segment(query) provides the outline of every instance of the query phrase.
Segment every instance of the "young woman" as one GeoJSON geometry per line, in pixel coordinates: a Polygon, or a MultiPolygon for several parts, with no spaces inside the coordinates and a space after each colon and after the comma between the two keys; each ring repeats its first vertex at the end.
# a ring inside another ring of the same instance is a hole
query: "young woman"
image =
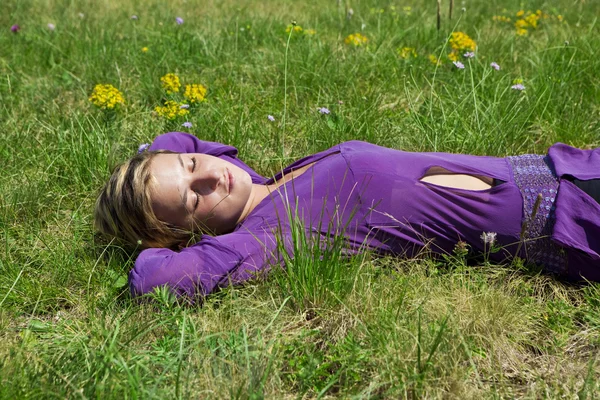
{"type": "Polygon", "coordinates": [[[571,280],[600,280],[600,150],[580,150],[559,143],[550,148],[547,155],[526,155],[502,158],[443,153],[413,153],[390,149],[359,141],[347,142],[297,161],[272,178],[262,177],[237,158],[237,150],[230,146],[200,140],[189,134],[174,132],[159,136],[149,148],[116,168],[97,200],[95,218],[98,230],[144,248],[129,275],[131,292],[135,297],[165,285],[178,295],[203,296],[222,286],[243,281],[278,262],[280,249],[289,248],[291,224],[299,220],[308,235],[314,235],[325,243],[336,235],[344,235],[349,253],[370,249],[382,254],[392,254],[410,257],[424,251],[440,254],[451,253],[459,242],[467,243],[474,252],[488,253],[492,244],[497,251],[488,254],[491,260],[502,262],[518,256],[529,262],[543,265],[545,270],[571,280]]]}

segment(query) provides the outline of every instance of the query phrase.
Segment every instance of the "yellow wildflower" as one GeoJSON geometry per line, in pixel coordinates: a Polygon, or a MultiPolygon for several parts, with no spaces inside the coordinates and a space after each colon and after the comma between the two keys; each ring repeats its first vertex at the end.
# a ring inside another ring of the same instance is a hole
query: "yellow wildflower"
{"type": "Polygon", "coordinates": [[[354,33],[356,34],[351,34],[347,36],[344,40],[345,44],[349,45],[360,46],[367,43],[368,42],[368,38],[363,35],[359,33],[354,33]]]}
{"type": "Polygon", "coordinates": [[[89,98],[89,101],[96,106],[102,109],[114,109],[118,105],[124,105],[125,103],[124,97],[120,91],[110,84],[97,84],[94,88],[92,93],[89,98]]]}
{"type": "Polygon", "coordinates": [[[476,42],[472,39],[466,34],[462,32],[452,32],[449,42],[451,48],[455,51],[475,51],[476,47],[476,42]]]}
{"type": "Polygon", "coordinates": [[[510,22],[511,20],[510,18],[505,16],[500,15],[496,15],[492,17],[493,22],[494,21],[503,22],[510,22]]]}
{"type": "Polygon", "coordinates": [[[181,86],[180,81],[178,76],[172,73],[169,73],[160,78],[160,79],[162,83],[162,87],[166,90],[167,94],[171,94],[175,92],[179,92],[180,86],[181,86]]]}
{"type": "Polygon", "coordinates": [[[398,53],[401,58],[403,59],[416,58],[417,54],[415,49],[411,47],[404,47],[400,49],[398,49],[398,53]]]}
{"type": "Polygon", "coordinates": [[[452,51],[452,52],[448,54],[448,59],[449,59],[454,62],[459,60],[459,57],[458,52],[454,51],[452,51]]]}
{"type": "Polygon", "coordinates": [[[308,29],[304,31],[304,34],[307,35],[312,36],[316,34],[316,30],[312,29],[308,29]]]}
{"type": "Polygon", "coordinates": [[[528,15],[523,18],[516,21],[515,26],[517,35],[521,36],[529,34],[527,28],[537,28],[539,19],[544,15],[539,9],[534,13],[528,12],[528,15]]]}
{"type": "Polygon", "coordinates": [[[148,47],[144,47],[140,50],[144,53],[148,52],[149,48],[148,50],[148,47]]]}
{"type": "Polygon", "coordinates": [[[428,58],[431,63],[435,65],[441,65],[441,63],[439,59],[434,54],[430,54],[429,56],[428,54],[428,58]]]}
{"type": "Polygon", "coordinates": [[[537,28],[538,21],[540,17],[539,15],[531,13],[525,18],[524,19],[528,25],[534,28],[537,28]]]}
{"type": "Polygon", "coordinates": [[[515,22],[515,27],[518,29],[525,29],[528,27],[528,23],[524,19],[520,19],[515,22]]]}
{"type": "Polygon", "coordinates": [[[164,103],[164,106],[159,106],[155,107],[154,111],[160,116],[164,117],[171,120],[175,119],[178,116],[183,116],[189,113],[188,109],[181,106],[184,105],[171,100],[169,100],[164,103]]]}
{"type": "Polygon", "coordinates": [[[303,32],[303,28],[301,26],[297,25],[288,25],[286,29],[286,33],[288,33],[288,34],[293,30],[294,33],[301,33],[303,32]]]}
{"type": "Polygon", "coordinates": [[[192,84],[190,85],[186,85],[185,88],[184,97],[192,103],[200,102],[205,101],[205,97],[207,90],[207,88],[201,84],[192,84]]]}
{"type": "Polygon", "coordinates": [[[525,13],[525,11],[523,10],[519,10],[516,14],[517,17],[522,17],[525,13]]]}
{"type": "Polygon", "coordinates": [[[563,18],[564,19],[562,15],[557,15],[557,18],[559,22],[563,22],[563,18]]]}

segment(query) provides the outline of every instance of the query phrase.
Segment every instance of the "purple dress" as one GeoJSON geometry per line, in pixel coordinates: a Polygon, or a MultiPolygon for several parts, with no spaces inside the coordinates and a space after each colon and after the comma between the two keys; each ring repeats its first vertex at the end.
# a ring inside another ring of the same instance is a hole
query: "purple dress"
{"type": "Polygon", "coordinates": [[[189,134],[174,132],[158,136],[150,148],[189,153],[204,153],[227,160],[246,170],[256,184],[271,184],[285,173],[311,163],[315,164],[267,197],[230,233],[217,236],[203,235],[199,242],[178,252],[161,248],[143,250],[128,277],[133,296],[144,294],[166,284],[175,294],[193,297],[210,293],[220,287],[246,280],[277,262],[278,238],[290,239],[290,213],[299,218],[308,235],[318,235],[325,240],[333,235],[344,234],[350,252],[358,252],[367,248],[382,254],[413,256],[426,252],[438,254],[451,253],[459,241],[467,242],[475,252],[483,252],[486,246],[481,238],[482,232],[496,232],[496,245],[502,249],[490,255],[490,259],[501,262],[518,255],[532,262],[543,264],[551,271],[567,277],[600,280],[600,205],[570,182],[560,179],[567,175],[580,179],[600,178],[600,150],[578,150],[562,144],[552,145],[547,156],[529,155],[503,158],[441,153],[416,153],[394,150],[359,141],[346,142],[295,162],[271,179],[262,177],[237,158],[237,150],[230,146],[200,140],[189,134]],[[452,172],[494,178],[496,184],[487,190],[468,190],[444,187],[420,181],[433,166],[452,172]]]}

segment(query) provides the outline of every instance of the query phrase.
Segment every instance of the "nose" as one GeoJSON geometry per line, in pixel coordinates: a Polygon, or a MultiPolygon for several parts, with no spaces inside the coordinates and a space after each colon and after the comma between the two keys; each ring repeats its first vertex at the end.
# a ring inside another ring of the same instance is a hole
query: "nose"
{"type": "Polygon", "coordinates": [[[192,175],[190,185],[192,189],[202,195],[208,195],[216,190],[223,176],[221,172],[214,168],[206,169],[199,169],[192,175]]]}

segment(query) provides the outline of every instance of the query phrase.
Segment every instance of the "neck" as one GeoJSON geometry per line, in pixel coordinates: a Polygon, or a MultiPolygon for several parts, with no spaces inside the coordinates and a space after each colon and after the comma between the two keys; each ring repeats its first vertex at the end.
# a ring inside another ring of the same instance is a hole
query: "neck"
{"type": "Polygon", "coordinates": [[[251,192],[248,200],[241,215],[237,222],[238,223],[244,221],[249,214],[253,211],[255,207],[275,189],[275,185],[268,185],[253,184],[251,192]]]}

